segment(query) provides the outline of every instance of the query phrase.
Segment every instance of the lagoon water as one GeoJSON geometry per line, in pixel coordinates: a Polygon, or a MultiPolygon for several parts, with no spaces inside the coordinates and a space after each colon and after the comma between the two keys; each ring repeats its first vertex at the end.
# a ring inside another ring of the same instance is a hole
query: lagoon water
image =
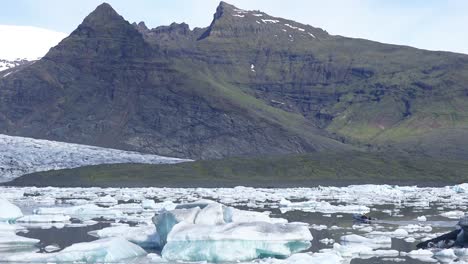
{"type": "MultiPolygon", "coordinates": [[[[6,199],[21,208],[24,215],[67,215],[71,220],[52,223],[29,223],[11,222],[17,229],[17,235],[40,240],[34,247],[19,250],[1,246],[0,261],[6,261],[10,256],[33,253],[52,254],[77,243],[94,241],[98,238],[87,233],[111,226],[151,226],[153,215],[172,203],[176,204],[204,199],[210,199],[239,209],[264,212],[272,217],[284,218],[291,222],[302,222],[308,224],[314,238],[311,248],[306,251],[312,254],[319,252],[334,252],[342,257],[341,263],[410,263],[447,262],[463,260],[464,255],[456,258],[424,257],[407,254],[416,249],[416,244],[454,229],[458,218],[466,211],[468,203],[467,185],[463,185],[431,188],[419,188],[415,186],[362,185],[343,187],[332,187],[267,189],[243,187],[210,189],[204,188],[73,188],[26,188],[1,187],[2,198],[6,199]],[[343,236],[358,235],[369,240],[357,245],[370,247],[371,251],[351,249],[350,242],[341,241],[343,236]],[[367,213],[378,220],[368,224],[355,223],[352,218],[352,213],[367,213]],[[387,238],[391,243],[374,243],[377,238],[387,238]]],[[[159,257],[160,248],[144,248],[150,255],[127,260],[123,263],[158,263],[162,261],[159,257]]],[[[274,263],[269,260],[256,260],[255,262],[274,263]]]]}

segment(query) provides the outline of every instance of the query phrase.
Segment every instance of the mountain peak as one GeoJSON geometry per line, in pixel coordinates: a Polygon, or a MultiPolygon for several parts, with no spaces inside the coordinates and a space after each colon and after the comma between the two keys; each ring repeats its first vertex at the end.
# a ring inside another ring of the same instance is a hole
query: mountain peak
{"type": "Polygon", "coordinates": [[[228,13],[235,12],[233,11],[238,9],[234,6],[225,2],[221,1],[216,10],[216,12],[214,15],[214,19],[218,19],[222,17],[224,15],[222,14],[228,13]]]}
{"type": "Polygon", "coordinates": [[[112,7],[110,4],[106,3],[102,3],[92,12],[85,18],[82,24],[85,25],[103,25],[108,23],[112,21],[125,21],[123,17],[118,14],[112,7]]]}

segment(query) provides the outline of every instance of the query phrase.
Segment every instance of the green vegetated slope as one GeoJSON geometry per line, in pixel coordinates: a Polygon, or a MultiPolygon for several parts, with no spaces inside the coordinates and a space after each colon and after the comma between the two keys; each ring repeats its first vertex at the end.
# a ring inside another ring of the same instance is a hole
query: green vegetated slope
{"type": "Polygon", "coordinates": [[[248,186],[281,187],[355,184],[360,183],[416,184],[421,186],[439,184],[451,184],[468,181],[468,161],[448,160],[414,157],[399,153],[377,155],[355,151],[346,153],[315,153],[255,158],[231,158],[219,160],[207,160],[168,165],[153,165],[131,164],[102,165],[63,170],[35,173],[18,178],[7,184],[19,186],[76,186],[131,187],[155,186],[164,187],[223,187],[243,185],[248,186]]]}
{"type": "Polygon", "coordinates": [[[330,35],[324,30],[285,19],[274,17],[259,11],[244,11],[221,1],[209,27],[190,29],[185,23],[148,29],[143,23],[131,24],[119,15],[107,4],[102,4],[84,20],[81,25],[42,59],[0,80],[0,133],[27,136],[139,151],[186,158],[203,159],[243,156],[281,155],[314,152],[345,152],[357,150],[387,151],[397,149],[415,156],[462,159],[468,155],[467,117],[468,113],[468,55],[430,51],[330,35]]]}

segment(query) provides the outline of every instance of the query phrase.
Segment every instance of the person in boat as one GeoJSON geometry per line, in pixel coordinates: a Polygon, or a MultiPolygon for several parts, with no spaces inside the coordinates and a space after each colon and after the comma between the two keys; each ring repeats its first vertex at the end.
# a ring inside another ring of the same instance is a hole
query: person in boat
{"type": "Polygon", "coordinates": [[[457,229],[445,234],[435,238],[418,244],[416,248],[448,248],[455,247],[464,248],[468,247],[468,215],[466,215],[460,219],[457,225],[458,227],[457,229]]]}

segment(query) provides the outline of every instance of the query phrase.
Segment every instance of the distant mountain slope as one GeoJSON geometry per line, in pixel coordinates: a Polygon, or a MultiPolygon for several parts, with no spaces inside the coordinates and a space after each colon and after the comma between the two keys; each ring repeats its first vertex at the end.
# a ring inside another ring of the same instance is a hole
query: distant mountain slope
{"type": "Polygon", "coordinates": [[[0,182],[8,181],[25,174],[35,172],[78,167],[90,165],[116,163],[142,163],[151,164],[174,163],[182,162],[187,160],[131,152],[82,145],[20,137],[13,137],[4,135],[0,135],[0,182]]]}
{"type": "Polygon", "coordinates": [[[130,25],[107,4],[101,5],[85,19],[81,25],[42,59],[18,72],[0,79],[0,120],[0,132],[13,135],[28,136],[190,158],[216,158],[229,156],[298,153],[320,151],[344,151],[357,148],[384,149],[400,149],[420,155],[465,157],[468,153],[467,135],[468,122],[468,55],[429,51],[331,35],[324,30],[256,11],[245,11],[221,1],[210,26],[191,30],[185,23],[149,29],[142,23],[130,25]]]}
{"type": "Polygon", "coordinates": [[[217,160],[206,160],[174,164],[149,165],[139,164],[120,164],[89,166],[71,169],[34,173],[20,177],[6,184],[13,186],[32,186],[89,187],[99,186],[104,187],[146,187],[150,186],[169,187],[228,187],[243,186],[266,187],[304,187],[326,185],[336,186],[354,184],[390,184],[428,186],[444,186],[468,181],[468,160],[437,159],[426,157],[417,157],[395,153],[367,153],[354,151],[350,152],[332,153],[328,152],[255,157],[229,158],[217,160]]]}

